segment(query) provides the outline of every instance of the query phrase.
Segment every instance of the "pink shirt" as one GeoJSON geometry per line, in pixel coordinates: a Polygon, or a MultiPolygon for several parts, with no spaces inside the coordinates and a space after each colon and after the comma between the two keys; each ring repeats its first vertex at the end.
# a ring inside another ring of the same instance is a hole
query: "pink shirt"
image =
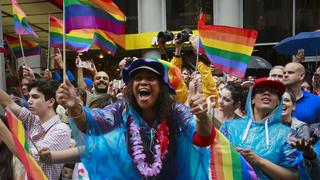
{"type": "Polygon", "coordinates": [[[39,151],[40,150],[45,147],[49,148],[50,151],[58,151],[63,150],[69,148],[70,145],[71,131],[68,125],[64,123],[62,123],[58,115],[54,116],[48,121],[41,125],[38,115],[33,115],[28,109],[24,108],[19,114],[19,118],[23,121],[24,125],[27,129],[28,137],[27,138],[30,152],[35,159],[37,161],[44,172],[50,180],[58,180],[60,176],[63,166],[63,164],[47,164],[39,162],[39,154],[34,146],[29,139],[30,137],[37,147],[39,151]]]}

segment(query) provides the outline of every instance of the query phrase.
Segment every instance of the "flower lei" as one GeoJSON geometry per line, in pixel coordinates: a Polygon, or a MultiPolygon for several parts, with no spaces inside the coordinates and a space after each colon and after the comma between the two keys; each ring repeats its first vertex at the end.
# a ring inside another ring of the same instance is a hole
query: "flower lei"
{"type": "Polygon", "coordinates": [[[155,176],[157,176],[162,168],[162,160],[164,160],[167,153],[168,153],[169,135],[169,129],[167,125],[166,121],[163,121],[158,125],[157,130],[156,139],[153,148],[154,152],[153,161],[152,163],[145,162],[146,156],[144,152],[143,142],[140,133],[140,128],[134,121],[133,117],[131,115],[128,120],[129,125],[128,123],[129,142],[133,153],[131,155],[133,159],[133,161],[140,174],[146,177],[155,176]]]}

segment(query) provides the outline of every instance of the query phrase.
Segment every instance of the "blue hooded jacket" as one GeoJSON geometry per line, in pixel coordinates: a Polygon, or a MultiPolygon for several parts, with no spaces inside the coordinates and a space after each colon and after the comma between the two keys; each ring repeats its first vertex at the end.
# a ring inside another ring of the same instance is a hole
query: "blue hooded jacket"
{"type": "MultiPolygon", "coordinates": [[[[291,136],[297,136],[297,133],[292,129],[284,125],[280,122],[281,118],[282,104],[282,99],[280,102],[279,106],[275,108],[273,112],[268,115],[264,120],[258,122],[253,119],[253,112],[251,100],[252,87],[248,93],[246,106],[247,116],[242,119],[236,119],[229,121],[224,122],[220,129],[221,132],[232,142],[234,146],[244,148],[248,148],[253,151],[259,156],[285,168],[292,168],[297,166],[297,161],[298,151],[295,149],[291,149],[287,139],[291,136]]],[[[254,165],[253,167],[259,179],[270,179],[262,170],[262,169],[254,165]]]]}

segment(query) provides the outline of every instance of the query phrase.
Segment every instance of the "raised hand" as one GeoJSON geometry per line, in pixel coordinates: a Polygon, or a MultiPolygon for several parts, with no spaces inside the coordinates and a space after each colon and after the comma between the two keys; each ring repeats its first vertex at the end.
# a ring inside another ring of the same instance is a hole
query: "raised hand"
{"type": "Polygon", "coordinates": [[[304,157],[310,160],[315,159],[317,155],[314,150],[313,147],[316,141],[314,137],[312,137],[308,140],[303,139],[305,138],[299,139],[292,137],[290,137],[290,141],[294,143],[291,143],[291,146],[297,148],[297,150],[302,151],[304,157]]]}
{"type": "Polygon", "coordinates": [[[194,35],[190,35],[189,40],[190,41],[192,46],[195,51],[199,50],[198,49],[199,41],[199,37],[194,35]]]}
{"type": "Polygon", "coordinates": [[[34,73],[32,69],[31,70],[30,66],[26,65],[23,65],[23,77],[29,80],[30,81],[35,79],[34,73]]]}
{"type": "Polygon", "coordinates": [[[92,74],[94,77],[97,72],[97,70],[93,60],[92,59],[89,61],[91,66],[87,68],[92,74]]]}
{"type": "Polygon", "coordinates": [[[72,108],[78,105],[79,104],[79,100],[77,98],[76,91],[74,87],[70,82],[68,78],[67,78],[65,83],[63,83],[61,84],[56,92],[56,96],[57,102],[65,108],[72,108]]]}
{"type": "Polygon", "coordinates": [[[50,70],[49,69],[45,69],[44,73],[43,78],[47,78],[52,79],[52,74],[50,70]]]}
{"type": "Polygon", "coordinates": [[[189,100],[190,112],[194,114],[195,115],[197,119],[201,120],[204,119],[208,119],[207,112],[208,107],[207,102],[207,101],[204,95],[199,93],[197,90],[197,83],[194,83],[194,84],[190,86],[189,93],[189,100]]]}

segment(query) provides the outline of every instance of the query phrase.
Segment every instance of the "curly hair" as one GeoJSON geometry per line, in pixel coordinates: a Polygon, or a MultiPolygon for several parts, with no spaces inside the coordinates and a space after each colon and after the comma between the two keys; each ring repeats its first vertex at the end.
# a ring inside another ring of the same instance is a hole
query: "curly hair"
{"type": "MultiPolygon", "coordinates": [[[[173,118],[174,118],[172,111],[174,107],[174,100],[172,96],[170,95],[168,86],[164,84],[160,77],[158,77],[159,79],[160,91],[159,96],[155,104],[155,108],[158,112],[156,114],[160,115],[160,118],[166,120],[170,131],[169,139],[168,155],[165,161],[164,162],[165,171],[172,171],[174,163],[174,159],[175,155],[174,154],[176,142],[177,125],[173,118]]],[[[142,109],[139,106],[134,96],[133,91],[133,83],[132,78],[129,82],[127,88],[126,98],[127,98],[129,104],[140,114],[142,113],[142,109]]]]}

